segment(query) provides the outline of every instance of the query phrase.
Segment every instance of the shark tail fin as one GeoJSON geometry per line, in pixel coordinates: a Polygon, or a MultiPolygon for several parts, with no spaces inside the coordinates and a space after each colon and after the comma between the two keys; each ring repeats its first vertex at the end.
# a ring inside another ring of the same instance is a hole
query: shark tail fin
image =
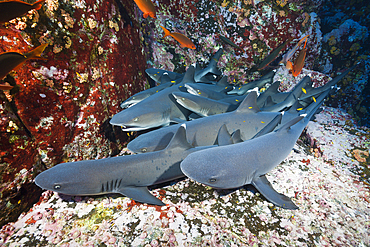
{"type": "Polygon", "coordinates": [[[257,92],[255,91],[251,91],[240,104],[238,108],[237,107],[236,112],[241,113],[255,113],[260,111],[259,107],[257,105],[257,92]]]}
{"type": "Polygon", "coordinates": [[[286,131],[290,129],[290,127],[294,125],[303,119],[306,116],[300,115],[302,116],[299,116],[291,120],[285,124],[280,128],[276,131],[279,132],[281,132],[285,130],[286,131]]]}
{"type": "Polygon", "coordinates": [[[328,95],[331,89],[327,89],[327,90],[320,94],[320,96],[315,100],[317,101],[312,102],[310,105],[305,108],[305,112],[307,113],[306,119],[309,119],[306,121],[309,121],[316,112],[320,106],[321,106],[325,99],[328,95]]]}
{"type": "Polygon", "coordinates": [[[182,124],[178,129],[167,146],[166,149],[168,149],[181,148],[186,150],[192,148],[193,146],[187,141],[186,132],[186,125],[184,124],[182,124]]]}
{"type": "Polygon", "coordinates": [[[223,53],[223,49],[221,47],[214,55],[211,59],[208,65],[205,69],[208,72],[206,73],[211,73],[216,75],[220,75],[221,74],[220,70],[217,69],[217,64],[220,58],[223,53]]]}
{"type": "Polygon", "coordinates": [[[282,116],[282,114],[280,114],[278,115],[262,129],[254,136],[250,139],[253,139],[266,134],[269,133],[275,129],[277,125],[281,122],[282,116]]]}

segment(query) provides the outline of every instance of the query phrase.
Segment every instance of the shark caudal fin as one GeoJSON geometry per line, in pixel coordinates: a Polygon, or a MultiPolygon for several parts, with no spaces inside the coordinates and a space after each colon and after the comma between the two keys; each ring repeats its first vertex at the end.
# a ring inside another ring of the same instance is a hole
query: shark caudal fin
{"type": "Polygon", "coordinates": [[[181,83],[185,84],[186,83],[195,83],[194,77],[195,73],[195,67],[192,65],[190,65],[186,71],[182,80],[181,83]]]}
{"type": "Polygon", "coordinates": [[[272,132],[281,121],[282,117],[282,114],[280,114],[278,115],[262,129],[254,136],[251,139],[259,137],[268,133],[272,132]]]}

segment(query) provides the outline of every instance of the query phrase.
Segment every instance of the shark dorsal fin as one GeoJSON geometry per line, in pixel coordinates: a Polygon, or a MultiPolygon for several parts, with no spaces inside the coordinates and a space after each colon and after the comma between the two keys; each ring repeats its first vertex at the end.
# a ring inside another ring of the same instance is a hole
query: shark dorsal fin
{"type": "Polygon", "coordinates": [[[182,80],[183,83],[188,83],[192,82],[195,83],[194,79],[195,69],[195,68],[192,64],[186,71],[182,80]]]}
{"type": "Polygon", "coordinates": [[[264,103],[263,108],[266,107],[267,107],[271,106],[275,104],[272,99],[272,97],[270,94],[266,99],[264,103]]]}
{"type": "Polygon", "coordinates": [[[236,112],[241,113],[255,113],[260,111],[259,107],[257,105],[257,92],[255,91],[251,91],[240,104],[238,108],[237,107],[236,112]]]}
{"type": "Polygon", "coordinates": [[[243,138],[242,138],[240,129],[236,130],[232,135],[232,139],[234,144],[238,143],[243,142],[243,138]]]}
{"type": "MultiPolygon", "coordinates": [[[[291,106],[287,112],[294,114],[298,112],[299,112],[299,110],[297,110],[302,108],[303,110],[303,107],[299,102],[298,100],[294,102],[292,106],[291,106]]],[[[306,111],[301,112],[303,113],[306,111]]]]}
{"type": "Polygon", "coordinates": [[[302,116],[299,116],[293,119],[286,123],[280,128],[276,131],[279,132],[286,131],[290,129],[290,127],[297,123],[305,117],[301,115],[302,116]]]}
{"type": "Polygon", "coordinates": [[[225,124],[223,124],[220,128],[217,137],[217,145],[222,146],[226,145],[233,144],[233,142],[230,133],[229,133],[225,124]]]}
{"type": "Polygon", "coordinates": [[[272,83],[268,89],[267,88],[265,92],[268,92],[279,93],[278,89],[280,85],[280,81],[276,81],[272,83]]]}
{"type": "Polygon", "coordinates": [[[192,148],[193,146],[188,143],[186,136],[186,125],[184,124],[182,124],[177,130],[176,132],[167,146],[166,149],[171,149],[180,148],[186,150],[192,148]]]}

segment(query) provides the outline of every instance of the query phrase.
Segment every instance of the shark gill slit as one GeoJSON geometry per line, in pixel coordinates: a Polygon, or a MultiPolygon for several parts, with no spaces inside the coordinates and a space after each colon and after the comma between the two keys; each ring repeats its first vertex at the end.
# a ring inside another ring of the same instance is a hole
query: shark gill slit
{"type": "Polygon", "coordinates": [[[202,107],[201,106],[200,112],[205,115],[208,114],[208,108],[202,107]]]}
{"type": "Polygon", "coordinates": [[[171,108],[167,108],[163,113],[162,116],[162,120],[168,120],[170,118],[171,108]]]}
{"type": "Polygon", "coordinates": [[[120,185],[122,181],[122,179],[118,179],[114,180],[108,181],[106,183],[102,183],[101,190],[101,192],[111,192],[118,188],[119,188],[120,185]]]}

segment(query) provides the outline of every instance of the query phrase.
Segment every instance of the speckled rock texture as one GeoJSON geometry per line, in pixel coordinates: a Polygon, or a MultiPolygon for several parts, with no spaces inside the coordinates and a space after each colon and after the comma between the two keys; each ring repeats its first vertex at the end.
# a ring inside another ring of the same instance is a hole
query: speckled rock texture
{"type": "Polygon", "coordinates": [[[308,127],[289,156],[266,176],[276,190],[289,196],[299,208],[298,210],[285,210],[274,206],[248,187],[234,190],[216,190],[187,179],[150,191],[167,204],[162,207],[136,203],[125,197],[112,195],[96,197],[84,197],[59,195],[50,191],[44,192],[38,203],[28,212],[21,215],[17,222],[6,224],[0,232],[4,246],[32,246],[38,244],[45,246],[242,246],[368,246],[370,229],[369,172],[369,157],[364,154],[365,161],[356,158],[352,150],[369,150],[370,130],[366,128],[358,128],[349,115],[335,108],[325,107],[321,113],[316,115],[316,120],[309,122],[308,127]]]}
{"type": "Polygon", "coordinates": [[[165,208],[136,203],[123,196],[73,197],[42,191],[33,183],[34,177],[40,172],[61,162],[101,158],[125,153],[124,144],[135,136],[110,126],[109,118],[120,110],[119,103],[146,86],[144,69],[149,66],[183,73],[190,64],[197,62],[205,66],[213,53],[223,46],[225,51],[218,65],[230,82],[242,84],[261,76],[265,71],[256,71],[256,66],[274,49],[289,38],[294,38],[286,49],[292,48],[300,37],[309,34],[306,63],[302,74],[295,78],[282,66],[278,66],[275,80],[282,81],[280,91],[288,91],[304,76],[310,75],[316,87],[325,84],[335,73],[364,58],[364,63],[353,71],[341,82],[342,90],[332,96],[332,104],[336,106],[344,96],[351,99],[352,86],[356,92],[363,90],[368,74],[369,56],[358,54],[359,48],[355,44],[362,45],[364,41],[358,40],[350,44],[341,42],[352,32],[333,38],[329,35],[324,41],[317,12],[323,1],[277,0],[253,1],[162,0],[156,1],[157,19],[145,18],[132,1],[122,0],[123,7],[113,0],[101,1],[84,0],[72,1],[47,0],[41,10],[32,12],[0,28],[0,52],[15,50],[26,52],[42,43],[50,44],[42,54],[47,60],[31,60],[4,80],[16,87],[10,91],[0,91],[0,179],[1,183],[0,220],[0,243],[6,246],[130,246],[319,246],[370,246],[369,191],[369,129],[357,126],[357,121],[339,109],[326,107],[308,127],[297,143],[297,152],[292,152],[285,161],[267,175],[276,190],[289,196],[301,208],[296,211],[282,210],[265,201],[259,194],[252,193],[250,188],[231,191],[218,191],[187,179],[150,191],[166,203],[165,208]],[[194,41],[197,50],[182,49],[171,37],[162,38],[163,33],[159,25],[186,35],[194,41]],[[347,54],[349,48],[352,53],[347,64],[341,66],[333,61],[341,54],[347,54]],[[221,42],[221,34],[243,49],[238,50],[221,42]],[[353,86],[353,78],[360,82],[359,87],[353,86]],[[337,56],[334,47],[342,52],[337,56]]]}

